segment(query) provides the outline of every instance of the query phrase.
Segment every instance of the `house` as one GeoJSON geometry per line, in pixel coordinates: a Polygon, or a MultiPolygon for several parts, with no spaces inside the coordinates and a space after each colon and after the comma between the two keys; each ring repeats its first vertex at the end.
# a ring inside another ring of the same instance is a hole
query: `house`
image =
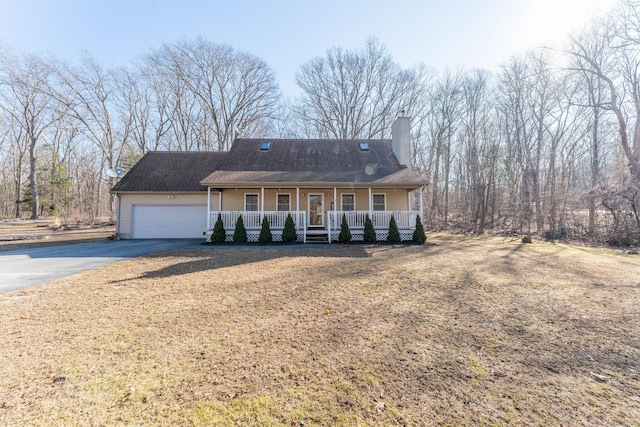
{"type": "Polygon", "coordinates": [[[263,217],[268,218],[275,241],[279,240],[288,214],[292,215],[300,241],[336,241],[339,233],[342,216],[346,217],[354,240],[362,240],[365,219],[368,214],[376,230],[378,240],[386,240],[391,215],[396,219],[403,240],[411,240],[417,215],[423,211],[422,188],[428,183],[410,168],[409,117],[400,117],[393,123],[391,140],[351,140],[237,139],[229,152],[148,152],[111,190],[118,198],[116,237],[124,239],[165,238],[208,238],[215,222],[220,214],[230,242],[238,216],[242,215],[249,241],[257,241],[263,217]]]}

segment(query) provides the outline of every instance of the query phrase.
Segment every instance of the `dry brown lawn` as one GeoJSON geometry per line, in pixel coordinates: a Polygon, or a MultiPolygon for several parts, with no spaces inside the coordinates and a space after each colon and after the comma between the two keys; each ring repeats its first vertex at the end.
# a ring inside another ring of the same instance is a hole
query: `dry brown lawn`
{"type": "Polygon", "coordinates": [[[114,235],[115,231],[115,226],[86,227],[77,227],[61,230],[52,228],[57,225],[54,222],[48,223],[44,221],[19,221],[21,222],[10,223],[0,222],[0,251],[15,250],[66,244],[83,243],[104,240],[114,235]]]}
{"type": "Polygon", "coordinates": [[[551,425],[580,426],[640,425],[640,256],[610,250],[581,248],[537,242],[527,245],[515,240],[429,235],[429,246],[360,245],[324,247],[214,247],[161,253],[118,263],[66,279],[0,296],[0,425],[287,425],[291,426],[334,425],[551,425]]]}

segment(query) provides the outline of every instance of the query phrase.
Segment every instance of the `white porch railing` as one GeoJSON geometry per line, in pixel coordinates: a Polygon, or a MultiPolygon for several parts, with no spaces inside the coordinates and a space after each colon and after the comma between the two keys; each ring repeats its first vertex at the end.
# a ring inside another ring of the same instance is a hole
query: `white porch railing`
{"type": "Polygon", "coordinates": [[[389,224],[392,214],[396,221],[400,234],[402,240],[411,240],[413,231],[415,228],[416,218],[420,211],[410,211],[331,211],[327,212],[328,229],[329,239],[330,242],[337,239],[340,232],[343,214],[346,219],[354,241],[362,240],[364,232],[364,226],[367,215],[369,215],[376,233],[377,239],[384,240],[388,237],[389,224]]]}
{"type": "Polygon", "coordinates": [[[266,217],[269,222],[270,230],[277,233],[283,231],[288,214],[291,214],[295,227],[297,233],[304,243],[306,243],[306,211],[293,211],[289,212],[277,211],[225,211],[219,212],[211,210],[209,220],[210,228],[209,233],[213,228],[218,218],[218,214],[220,214],[227,236],[228,240],[233,233],[239,216],[242,215],[244,225],[251,242],[255,240],[260,231],[263,217],[266,217]]]}
{"type": "Polygon", "coordinates": [[[417,211],[399,210],[401,211],[332,211],[328,212],[330,223],[333,229],[339,229],[344,214],[348,223],[350,230],[364,228],[366,216],[369,215],[375,229],[388,229],[389,224],[392,214],[397,224],[399,229],[406,228],[414,228],[416,223],[416,216],[420,213],[417,211]]]}
{"type": "Polygon", "coordinates": [[[302,229],[305,223],[306,215],[306,211],[294,211],[290,212],[276,211],[221,211],[223,212],[210,211],[210,219],[211,229],[214,226],[220,213],[223,223],[225,229],[234,229],[239,216],[242,215],[244,225],[247,230],[254,229],[260,229],[263,217],[266,217],[269,222],[270,229],[283,229],[288,215],[291,214],[297,229],[302,229]]]}
{"type": "MultiPolygon", "coordinates": [[[[326,229],[330,241],[337,239],[340,229],[343,214],[345,215],[350,230],[354,235],[354,240],[361,240],[363,233],[366,216],[369,214],[378,238],[382,240],[386,239],[390,220],[393,214],[400,231],[402,240],[411,240],[411,235],[416,223],[416,217],[420,211],[398,210],[400,211],[326,211],[326,229]]],[[[225,211],[219,212],[211,210],[209,220],[210,227],[212,230],[220,213],[228,237],[233,233],[238,217],[242,215],[244,224],[248,234],[257,236],[260,230],[263,217],[268,219],[271,231],[282,231],[289,212],[294,220],[296,231],[305,243],[307,239],[307,211],[299,211],[284,212],[278,211],[225,211]]]]}

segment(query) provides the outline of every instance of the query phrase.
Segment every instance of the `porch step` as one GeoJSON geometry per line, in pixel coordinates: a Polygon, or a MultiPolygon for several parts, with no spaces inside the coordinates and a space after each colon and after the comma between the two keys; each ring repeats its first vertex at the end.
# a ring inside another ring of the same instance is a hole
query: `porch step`
{"type": "Polygon", "coordinates": [[[325,234],[307,234],[306,239],[307,243],[329,243],[328,237],[328,233],[323,233],[325,234]]]}

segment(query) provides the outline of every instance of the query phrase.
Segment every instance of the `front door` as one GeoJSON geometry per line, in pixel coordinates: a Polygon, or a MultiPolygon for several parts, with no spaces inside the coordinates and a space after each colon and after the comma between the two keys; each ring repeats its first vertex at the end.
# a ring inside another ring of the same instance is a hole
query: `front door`
{"type": "Polygon", "coordinates": [[[323,227],[324,225],[323,195],[324,194],[309,194],[309,227],[323,227]]]}

